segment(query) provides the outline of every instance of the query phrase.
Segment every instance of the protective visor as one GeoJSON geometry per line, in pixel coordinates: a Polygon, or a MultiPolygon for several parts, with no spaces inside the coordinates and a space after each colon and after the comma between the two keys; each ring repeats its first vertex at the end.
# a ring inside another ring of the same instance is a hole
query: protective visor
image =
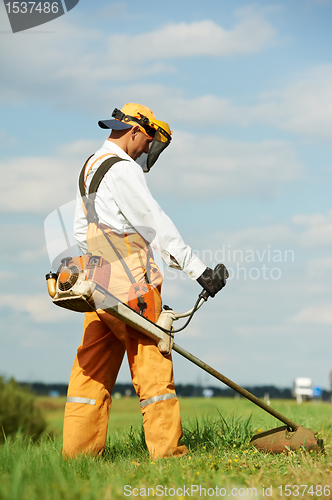
{"type": "Polygon", "coordinates": [[[115,109],[112,114],[115,119],[130,124],[137,124],[145,135],[154,139],[150,145],[148,154],[143,154],[137,161],[142,167],[144,172],[149,172],[161,153],[171,142],[171,131],[169,125],[165,122],[157,120],[152,121],[145,116],[139,113],[139,117],[125,115],[122,111],[115,109]]]}

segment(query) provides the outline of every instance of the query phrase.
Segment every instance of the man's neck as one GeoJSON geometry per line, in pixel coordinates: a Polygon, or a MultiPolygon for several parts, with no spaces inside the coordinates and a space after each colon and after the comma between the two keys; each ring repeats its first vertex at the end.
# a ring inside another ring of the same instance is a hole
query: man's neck
{"type": "Polygon", "coordinates": [[[112,138],[108,138],[108,142],[109,141],[113,143],[119,147],[126,153],[128,154],[127,143],[127,141],[122,138],[116,139],[112,138]]]}
{"type": "Polygon", "coordinates": [[[119,147],[127,154],[128,154],[128,147],[129,137],[130,135],[127,130],[123,131],[113,130],[112,131],[108,139],[111,142],[115,144],[119,147]]]}

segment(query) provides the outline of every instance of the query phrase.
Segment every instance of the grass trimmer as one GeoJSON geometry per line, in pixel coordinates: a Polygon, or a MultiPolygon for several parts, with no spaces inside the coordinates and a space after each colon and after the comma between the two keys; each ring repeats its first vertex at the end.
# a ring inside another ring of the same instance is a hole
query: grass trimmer
{"type": "MultiPolygon", "coordinates": [[[[162,354],[168,354],[173,350],[228,386],[286,425],[257,434],[251,440],[251,444],[261,451],[272,453],[280,453],[302,449],[317,452],[323,451],[323,440],[315,438],[315,433],[311,430],[295,423],[240,386],[223,375],[198,358],[181,347],[174,342],[174,333],[184,329],[189,323],[194,314],[207,300],[209,296],[205,289],[201,292],[194,307],[189,311],[182,313],[176,313],[165,305],[156,324],[144,317],[144,295],[138,296],[138,301],[140,313],[121,302],[107,290],[111,273],[110,264],[99,256],[85,255],[83,257],[67,258],[63,259],[58,273],[50,273],[46,276],[49,293],[54,303],[62,307],[80,312],[86,312],[101,309],[115,317],[154,340],[162,354]],[[178,330],[174,330],[172,326],[174,321],[188,316],[185,325],[178,330]]],[[[214,271],[218,271],[219,264],[214,271]]]]}
{"type": "Polygon", "coordinates": [[[291,451],[295,451],[301,448],[310,451],[320,452],[324,449],[322,439],[317,439],[314,432],[310,429],[297,424],[280,413],[252,394],[248,391],[226,377],[178,345],[173,344],[173,350],[174,350],[237,392],[285,424],[285,425],[277,428],[262,432],[253,436],[250,443],[260,451],[272,453],[276,454],[291,451]]]}

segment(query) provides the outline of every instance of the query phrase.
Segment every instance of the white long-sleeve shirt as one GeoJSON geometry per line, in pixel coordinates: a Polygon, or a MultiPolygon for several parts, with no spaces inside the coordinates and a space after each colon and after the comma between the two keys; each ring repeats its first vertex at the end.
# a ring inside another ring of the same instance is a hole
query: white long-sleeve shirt
{"type": "MultiPolygon", "coordinates": [[[[172,222],[152,196],[147,186],[142,168],[133,160],[118,146],[107,139],[102,146],[89,161],[85,169],[86,181],[86,187],[88,188],[94,173],[102,162],[115,155],[127,161],[120,161],[114,164],[105,175],[100,184],[95,197],[95,208],[100,223],[107,225],[115,232],[119,234],[130,233],[139,233],[147,240],[168,266],[182,270],[194,280],[198,278],[206,269],[206,265],[194,254],[189,246],[185,244],[178,231],[172,222]]],[[[83,209],[81,196],[78,189],[74,226],[74,232],[75,238],[80,248],[85,254],[88,250],[86,238],[88,223],[83,209]]]]}

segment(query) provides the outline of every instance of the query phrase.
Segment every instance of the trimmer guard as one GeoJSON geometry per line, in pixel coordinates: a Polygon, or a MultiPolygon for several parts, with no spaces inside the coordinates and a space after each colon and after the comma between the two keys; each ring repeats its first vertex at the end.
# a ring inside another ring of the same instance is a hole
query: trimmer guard
{"type": "Polygon", "coordinates": [[[324,451],[323,443],[323,439],[317,439],[314,433],[311,429],[300,426],[294,431],[289,431],[286,425],[257,434],[251,439],[250,443],[260,451],[273,454],[286,453],[302,449],[311,452],[319,452],[324,451]]]}

